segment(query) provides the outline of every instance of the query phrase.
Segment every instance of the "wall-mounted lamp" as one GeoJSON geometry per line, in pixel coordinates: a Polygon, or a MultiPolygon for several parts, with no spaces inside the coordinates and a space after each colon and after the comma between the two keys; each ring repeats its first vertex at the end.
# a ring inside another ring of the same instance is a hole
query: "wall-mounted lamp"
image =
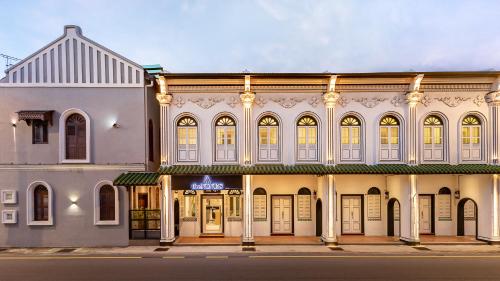
{"type": "Polygon", "coordinates": [[[385,191],[384,193],[385,195],[385,199],[389,199],[390,195],[389,191],[385,191]]]}
{"type": "Polygon", "coordinates": [[[461,191],[457,190],[454,192],[454,195],[455,199],[460,199],[460,192],[461,191]]]}
{"type": "Polygon", "coordinates": [[[17,127],[16,123],[12,123],[12,127],[15,128],[17,127]]]}
{"type": "Polygon", "coordinates": [[[115,128],[119,128],[122,126],[118,123],[116,122],[114,123],[113,123],[112,127],[115,128]]]}

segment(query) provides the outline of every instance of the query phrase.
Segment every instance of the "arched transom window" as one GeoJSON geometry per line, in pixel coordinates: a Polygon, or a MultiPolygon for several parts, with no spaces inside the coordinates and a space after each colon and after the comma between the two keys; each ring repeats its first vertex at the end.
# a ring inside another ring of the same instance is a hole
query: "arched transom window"
{"type": "Polygon", "coordinates": [[[341,122],[341,160],[361,160],[361,123],[357,117],[353,116],[348,116],[343,118],[341,122]]]}
{"type": "Polygon", "coordinates": [[[441,118],[435,115],[429,115],[424,121],[424,129],[423,133],[424,135],[423,156],[424,160],[444,160],[443,132],[443,122],[441,118]]]}
{"type": "Polygon", "coordinates": [[[228,116],[223,116],[216,120],[216,161],[236,161],[236,125],[235,120],[228,116]]]}
{"type": "Polygon", "coordinates": [[[297,125],[297,143],[298,157],[297,155],[299,161],[317,161],[319,153],[318,152],[318,128],[316,119],[310,116],[304,116],[298,120],[297,125]]]}
{"type": "Polygon", "coordinates": [[[381,119],[379,126],[380,144],[380,160],[385,161],[395,161],[400,160],[401,151],[400,150],[400,124],[398,119],[392,116],[386,116],[381,119]]]}
{"type": "Polygon", "coordinates": [[[279,161],[279,124],[276,118],[268,115],[261,118],[258,124],[258,131],[259,137],[258,144],[258,155],[260,161],[279,161]]]}
{"type": "Polygon", "coordinates": [[[84,117],[78,113],[74,113],[69,116],[66,120],[65,127],[65,145],[66,159],[79,160],[86,159],[86,138],[86,121],[84,117]]]}
{"type": "Polygon", "coordinates": [[[480,119],[472,115],[467,115],[462,121],[461,138],[462,160],[470,160],[477,161],[482,159],[481,128],[481,123],[480,119]]]}
{"type": "Polygon", "coordinates": [[[198,130],[197,122],[191,117],[187,116],[180,119],[177,123],[177,129],[178,161],[198,161],[198,130]]]}

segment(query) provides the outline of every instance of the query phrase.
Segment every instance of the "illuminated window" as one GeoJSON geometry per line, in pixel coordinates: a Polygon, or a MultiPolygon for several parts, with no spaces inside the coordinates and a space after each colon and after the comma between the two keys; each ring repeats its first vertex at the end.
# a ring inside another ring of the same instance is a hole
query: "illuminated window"
{"type": "Polygon", "coordinates": [[[278,121],[273,117],[268,115],[261,118],[258,124],[259,144],[258,150],[259,152],[259,160],[264,161],[279,161],[279,134],[278,136],[279,125],[278,121]]]}
{"type": "Polygon", "coordinates": [[[236,124],[233,118],[226,116],[224,116],[217,119],[215,128],[216,132],[216,161],[236,161],[236,124]]]}
{"type": "Polygon", "coordinates": [[[177,123],[177,149],[178,161],[197,161],[198,157],[198,129],[197,122],[193,118],[189,117],[182,117],[177,123]]]}
{"type": "Polygon", "coordinates": [[[392,116],[384,116],[380,122],[379,127],[380,147],[379,145],[380,153],[380,160],[385,161],[395,161],[400,160],[400,131],[400,127],[399,120],[392,116]]]}
{"type": "Polygon", "coordinates": [[[238,190],[230,190],[228,191],[229,199],[229,217],[234,219],[235,218],[241,218],[242,214],[241,213],[241,192],[238,190]]]}
{"type": "Polygon", "coordinates": [[[253,193],[253,217],[254,221],[266,221],[267,219],[267,195],[266,191],[262,188],[256,188],[253,193]]]}
{"type": "Polygon", "coordinates": [[[318,128],[316,120],[312,117],[308,116],[304,116],[298,120],[297,125],[297,129],[298,161],[318,161],[318,146],[317,135],[318,128]]]}
{"type": "Polygon", "coordinates": [[[424,120],[423,137],[423,143],[424,141],[423,150],[423,156],[424,160],[444,160],[443,132],[443,124],[442,119],[435,115],[430,115],[424,120]]]}
{"type": "Polygon", "coordinates": [[[469,161],[478,161],[482,159],[481,129],[481,121],[477,117],[472,115],[468,115],[462,120],[461,137],[462,160],[469,161]]]}
{"type": "Polygon", "coordinates": [[[361,123],[358,118],[352,116],[348,116],[343,118],[341,122],[341,160],[345,160],[349,161],[352,160],[356,161],[361,160],[361,123]]]}
{"type": "Polygon", "coordinates": [[[196,191],[190,190],[186,190],[184,193],[184,210],[183,217],[186,218],[196,218],[196,200],[197,196],[196,195],[196,191]]]}

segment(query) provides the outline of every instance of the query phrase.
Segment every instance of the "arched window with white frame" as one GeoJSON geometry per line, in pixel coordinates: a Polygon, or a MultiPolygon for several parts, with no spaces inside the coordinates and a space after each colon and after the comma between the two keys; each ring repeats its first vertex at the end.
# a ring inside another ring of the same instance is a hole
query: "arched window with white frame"
{"type": "Polygon", "coordinates": [[[258,155],[259,161],[279,161],[279,123],[277,119],[270,115],[267,115],[262,117],[259,121],[258,126],[258,133],[259,137],[258,142],[258,155]]]}
{"type": "Polygon", "coordinates": [[[311,116],[307,115],[300,118],[297,122],[297,161],[318,161],[318,155],[319,157],[318,148],[318,125],[316,119],[311,116]]]}
{"type": "Polygon", "coordinates": [[[346,161],[357,161],[361,160],[362,153],[361,151],[362,147],[361,130],[361,124],[360,120],[356,117],[352,115],[348,115],[341,120],[341,160],[346,161]]]}
{"type": "Polygon", "coordinates": [[[423,159],[433,161],[444,161],[444,138],[443,140],[444,125],[442,119],[436,115],[430,115],[424,119],[423,135],[423,159]]]}
{"type": "Polygon", "coordinates": [[[379,137],[380,161],[397,161],[401,160],[401,154],[400,131],[400,124],[399,120],[395,117],[391,115],[387,115],[382,118],[379,123],[379,137]]]}
{"type": "Polygon", "coordinates": [[[177,160],[180,162],[189,162],[198,161],[198,125],[195,119],[189,116],[186,116],[179,119],[177,123],[177,160]]]}
{"type": "Polygon", "coordinates": [[[482,160],[482,137],[481,139],[482,131],[482,127],[481,120],[477,116],[471,115],[467,115],[462,119],[461,126],[461,154],[462,160],[467,161],[478,161],[482,160]]]}
{"type": "Polygon", "coordinates": [[[63,112],[59,120],[59,154],[60,162],[65,163],[90,163],[90,133],[90,121],[91,121],[88,115],[80,109],[72,108],[63,112]]]}
{"type": "Polygon", "coordinates": [[[95,186],[94,191],[94,221],[95,225],[119,225],[119,195],[118,188],[113,185],[111,181],[101,181],[95,186]]]}
{"type": "Polygon", "coordinates": [[[53,225],[53,205],[52,207],[53,197],[52,188],[45,182],[41,181],[37,181],[30,184],[27,191],[27,225],[53,225]]]}
{"type": "Polygon", "coordinates": [[[217,119],[215,124],[216,142],[216,161],[225,162],[232,162],[236,161],[237,154],[236,137],[236,123],[234,119],[228,116],[222,116],[217,119]]]}

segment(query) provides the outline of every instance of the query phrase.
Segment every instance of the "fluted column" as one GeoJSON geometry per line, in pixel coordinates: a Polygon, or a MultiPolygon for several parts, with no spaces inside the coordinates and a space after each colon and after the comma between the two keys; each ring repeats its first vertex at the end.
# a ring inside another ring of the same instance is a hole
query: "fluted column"
{"type": "Polygon", "coordinates": [[[407,242],[412,244],[416,244],[420,243],[419,234],[420,230],[419,226],[420,226],[419,218],[420,220],[419,199],[418,194],[417,179],[417,175],[410,175],[409,181],[409,185],[410,193],[409,191],[410,201],[410,236],[407,242]]]}
{"type": "Polygon", "coordinates": [[[499,137],[499,119],[500,97],[500,82],[496,82],[492,87],[492,91],[485,95],[485,101],[487,102],[489,109],[489,121],[490,127],[489,129],[490,133],[490,137],[489,137],[491,145],[490,144],[491,149],[490,158],[490,163],[497,165],[499,164],[499,144],[500,146],[499,137]]]}
{"type": "Polygon", "coordinates": [[[328,87],[328,92],[323,94],[323,101],[325,105],[326,113],[326,124],[325,128],[326,144],[326,165],[335,165],[335,129],[337,128],[335,120],[335,105],[337,104],[337,100],[340,98],[340,94],[337,92],[335,92],[335,85],[337,77],[336,75],[332,75],[330,79],[328,87]]]}
{"type": "Polygon", "coordinates": [[[407,134],[408,138],[408,155],[407,160],[409,165],[416,165],[419,163],[418,142],[418,131],[417,110],[417,106],[421,101],[423,96],[423,92],[419,91],[420,83],[423,78],[423,74],[421,74],[416,76],[410,86],[409,92],[405,95],[408,106],[408,130],[407,134]]]}
{"type": "Polygon", "coordinates": [[[169,141],[171,141],[171,137],[169,136],[170,124],[170,104],[172,99],[172,95],[168,94],[167,87],[165,79],[162,77],[157,80],[159,85],[160,92],[155,95],[160,105],[160,141],[161,165],[163,166],[171,164],[171,160],[169,156],[169,141]]]}
{"type": "MultiPolygon", "coordinates": [[[[243,144],[243,164],[246,166],[253,164],[252,153],[252,108],[255,97],[255,93],[251,92],[250,83],[250,75],[245,75],[245,83],[244,92],[239,95],[243,106],[244,116],[244,120],[243,129],[244,133],[243,144]]],[[[253,217],[252,194],[252,175],[243,175],[243,192],[244,200],[243,225],[242,246],[251,246],[255,244],[253,232],[253,217]]]]}
{"type": "Polygon", "coordinates": [[[171,175],[165,175],[162,180],[161,213],[161,236],[160,245],[171,245],[175,240],[174,221],[173,202],[171,182],[171,175]]]}
{"type": "Polygon", "coordinates": [[[334,175],[327,175],[327,183],[326,194],[327,202],[326,223],[326,230],[323,235],[322,239],[325,245],[329,246],[333,245],[337,245],[337,240],[336,221],[335,219],[336,215],[336,194],[335,179],[334,175]]]}

